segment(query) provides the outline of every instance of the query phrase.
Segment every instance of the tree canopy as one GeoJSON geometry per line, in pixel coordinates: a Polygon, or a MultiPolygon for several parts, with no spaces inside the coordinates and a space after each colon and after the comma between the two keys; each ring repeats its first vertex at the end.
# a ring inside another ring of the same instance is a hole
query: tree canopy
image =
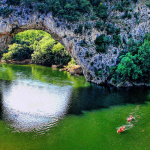
{"type": "Polygon", "coordinates": [[[31,59],[33,63],[48,64],[50,65],[55,64],[61,64],[66,65],[71,59],[71,58],[65,49],[63,45],[53,39],[50,34],[40,30],[26,30],[28,31],[21,32],[16,35],[9,46],[4,50],[4,53],[2,59],[7,61],[11,59],[16,60],[18,60],[31,59]]]}

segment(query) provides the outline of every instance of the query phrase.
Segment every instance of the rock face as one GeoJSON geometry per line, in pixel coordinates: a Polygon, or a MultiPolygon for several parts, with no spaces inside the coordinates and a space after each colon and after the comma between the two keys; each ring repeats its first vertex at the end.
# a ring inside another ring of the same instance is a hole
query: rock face
{"type": "MultiPolygon", "coordinates": [[[[8,45],[17,33],[21,32],[25,30],[33,29],[46,31],[51,34],[53,38],[63,44],[68,52],[74,59],[83,69],[83,73],[87,81],[90,81],[97,84],[102,84],[106,82],[109,74],[107,69],[111,66],[115,65],[117,61],[118,55],[119,57],[119,52],[123,50],[122,46],[114,47],[113,45],[109,45],[107,49],[106,53],[97,53],[96,48],[94,42],[97,36],[104,34],[106,35],[107,33],[105,29],[102,31],[98,31],[95,27],[95,21],[89,21],[92,25],[92,29],[87,29],[83,28],[82,34],[75,34],[74,31],[80,23],[85,24],[88,22],[69,23],[66,21],[61,21],[57,18],[53,18],[52,13],[44,14],[40,14],[39,12],[29,13],[30,12],[29,8],[25,8],[25,6],[14,6],[14,11],[10,14],[8,18],[0,17],[0,51],[3,51],[8,45]],[[84,38],[88,45],[84,47],[80,46],[80,44],[84,38]],[[95,70],[99,70],[99,69],[103,70],[101,76],[97,76],[95,70]],[[90,56],[86,57],[86,52],[90,53],[90,56]],[[67,28],[68,24],[70,27],[69,29],[67,28]],[[18,13],[21,11],[21,14],[18,13]]],[[[120,19],[123,13],[117,11],[113,11],[114,4],[111,4],[107,3],[109,10],[109,15],[105,23],[106,24],[112,23],[112,24],[121,29],[120,35],[122,40],[124,38],[127,42],[130,35],[134,39],[142,40],[145,33],[150,32],[150,9],[146,5],[138,4],[132,7],[133,11],[131,13],[131,18],[120,19]],[[134,15],[135,12],[138,13],[138,24],[137,19],[134,15]]],[[[111,40],[112,36],[109,35],[111,40]]]]}
{"type": "Polygon", "coordinates": [[[74,65],[74,66],[68,69],[67,67],[59,70],[62,71],[67,71],[72,75],[83,75],[83,71],[81,67],[82,66],[77,65],[74,65]]]}

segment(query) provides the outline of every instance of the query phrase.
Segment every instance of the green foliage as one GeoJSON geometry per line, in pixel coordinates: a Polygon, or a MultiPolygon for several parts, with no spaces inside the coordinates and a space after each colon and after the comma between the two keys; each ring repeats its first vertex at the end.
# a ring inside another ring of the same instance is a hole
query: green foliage
{"type": "Polygon", "coordinates": [[[122,6],[125,7],[129,7],[130,3],[130,0],[122,0],[121,3],[122,6]]]}
{"type": "Polygon", "coordinates": [[[6,2],[11,5],[19,5],[21,1],[22,0],[7,0],[6,2]]]}
{"type": "Polygon", "coordinates": [[[56,42],[54,39],[52,39],[51,35],[47,33],[40,30],[30,30],[22,32],[21,32],[17,34],[7,49],[6,49],[2,59],[7,61],[11,59],[17,60],[32,59],[33,64],[34,63],[47,64],[51,65],[54,64],[63,64],[63,65],[67,64],[70,60],[71,58],[67,52],[61,44],[56,42]]]}
{"type": "Polygon", "coordinates": [[[128,44],[127,42],[128,47],[128,51],[133,55],[137,54],[138,53],[139,47],[140,46],[142,45],[141,41],[134,41],[133,39],[129,39],[128,44]]]}
{"type": "Polygon", "coordinates": [[[110,75],[113,80],[117,82],[123,82],[121,81],[131,80],[140,81],[148,83],[150,78],[150,40],[150,34],[147,34],[146,33],[143,44],[141,41],[135,41],[131,39],[129,40],[127,44],[128,46],[128,52],[123,54],[120,54],[120,61],[118,65],[118,66],[112,68],[111,66],[110,71],[110,75]]]}
{"type": "Polygon", "coordinates": [[[92,24],[88,22],[88,23],[85,24],[85,28],[86,30],[91,29],[92,29],[92,24]]]}
{"type": "MultiPolygon", "coordinates": [[[[122,12],[125,10],[125,11],[129,8],[130,4],[130,0],[122,0],[119,2],[115,3],[115,5],[114,9],[119,11],[122,12]]],[[[136,1],[137,0],[135,0],[135,1],[136,1]]]]}
{"type": "Polygon", "coordinates": [[[138,13],[136,12],[135,11],[134,16],[137,20],[138,18],[138,13]]]}
{"type": "Polygon", "coordinates": [[[81,41],[80,46],[82,46],[83,47],[87,45],[87,41],[86,43],[85,38],[81,41]]]}
{"type": "Polygon", "coordinates": [[[13,43],[15,44],[10,45],[8,51],[8,53],[4,53],[2,59],[7,61],[11,59],[18,60],[20,60],[29,59],[31,56],[32,51],[27,47],[29,46],[23,45],[23,46],[19,44],[13,43]]]}
{"type": "Polygon", "coordinates": [[[102,69],[98,69],[95,67],[94,66],[94,71],[96,76],[98,77],[102,77],[103,71],[102,69]]]}
{"type": "Polygon", "coordinates": [[[145,4],[148,5],[146,6],[150,8],[150,2],[145,4]]]}
{"type": "Polygon", "coordinates": [[[112,24],[108,24],[106,27],[107,34],[109,35],[110,34],[114,34],[115,32],[115,28],[112,24]]]}
{"type": "Polygon", "coordinates": [[[6,17],[10,16],[9,15],[13,10],[14,9],[7,7],[3,7],[5,8],[0,8],[0,16],[6,17]]]}
{"type": "Polygon", "coordinates": [[[134,3],[137,3],[138,0],[133,0],[134,3]]]}
{"type": "Polygon", "coordinates": [[[92,20],[97,20],[98,18],[94,15],[93,15],[89,18],[92,20]]]}
{"type": "Polygon", "coordinates": [[[142,71],[142,75],[145,80],[145,81],[149,81],[150,77],[150,41],[144,40],[146,41],[142,44],[143,45],[139,47],[138,55],[137,60],[137,61],[140,65],[141,71],[142,71]]]}
{"type": "Polygon", "coordinates": [[[87,52],[89,51],[86,51],[85,56],[86,57],[92,57],[93,55],[94,54],[87,52]]]}
{"type": "Polygon", "coordinates": [[[90,14],[92,9],[93,14],[90,16],[91,20],[95,20],[99,18],[96,17],[106,20],[107,16],[107,7],[98,0],[93,0],[95,1],[89,0],[72,0],[74,1],[68,0],[7,0],[7,4],[12,5],[18,5],[22,3],[22,5],[25,5],[31,9],[33,9],[33,13],[35,11],[40,11],[38,12],[45,13],[52,12],[53,16],[55,17],[55,16],[59,18],[60,19],[65,19],[69,21],[70,22],[79,21],[82,16],[86,13],[90,14]],[[36,2],[36,6],[35,4],[36,2]]]}
{"type": "Polygon", "coordinates": [[[88,51],[86,51],[85,56],[85,57],[89,57],[90,56],[88,51]]]}
{"type": "Polygon", "coordinates": [[[108,8],[108,7],[101,3],[100,3],[96,11],[97,16],[102,19],[104,19],[104,22],[108,16],[107,12],[108,8]]]}
{"type": "Polygon", "coordinates": [[[75,35],[76,34],[80,34],[78,33],[82,34],[83,28],[83,24],[79,24],[78,28],[74,30],[75,35]]]}
{"type": "Polygon", "coordinates": [[[122,5],[120,4],[122,3],[115,3],[114,9],[119,11],[122,12],[123,12],[124,9],[122,5]]]}
{"type": "Polygon", "coordinates": [[[70,60],[71,59],[69,55],[65,49],[64,51],[64,47],[61,44],[56,42],[55,40],[50,37],[46,37],[42,38],[43,39],[39,41],[39,43],[35,46],[34,53],[30,56],[32,56],[32,60],[34,63],[45,64],[51,65],[54,64],[61,64],[66,65],[70,60]]]}
{"type": "Polygon", "coordinates": [[[104,34],[100,35],[100,36],[96,38],[95,43],[96,46],[96,50],[99,54],[99,52],[103,53],[106,52],[107,47],[111,42],[110,38],[106,36],[104,34]]]}
{"type": "Polygon", "coordinates": [[[92,6],[94,6],[98,7],[99,3],[100,5],[100,0],[89,0],[92,6]]]}
{"type": "Polygon", "coordinates": [[[117,47],[120,43],[121,45],[121,40],[120,35],[114,35],[113,38],[113,42],[114,46],[116,46],[117,47]]]}
{"type": "Polygon", "coordinates": [[[140,70],[140,66],[137,65],[136,62],[137,55],[132,56],[130,53],[125,54],[127,55],[123,55],[123,56],[120,63],[119,64],[116,71],[119,75],[120,73],[121,78],[123,79],[130,78],[134,80],[138,79],[139,76],[142,75],[142,71],[140,70]]]}
{"type": "Polygon", "coordinates": [[[103,29],[104,28],[104,24],[100,21],[96,22],[96,25],[95,26],[98,31],[103,29]]]}
{"type": "Polygon", "coordinates": [[[68,69],[76,65],[77,65],[77,64],[73,58],[70,58],[72,59],[68,62],[67,69],[68,69]]]}

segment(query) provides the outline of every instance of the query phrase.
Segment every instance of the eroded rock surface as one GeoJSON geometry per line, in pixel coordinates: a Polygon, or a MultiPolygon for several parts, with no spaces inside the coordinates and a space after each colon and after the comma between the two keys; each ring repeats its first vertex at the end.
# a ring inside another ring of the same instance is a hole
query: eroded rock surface
{"type": "MultiPolygon", "coordinates": [[[[115,65],[117,61],[118,55],[119,57],[119,52],[123,50],[123,45],[119,45],[118,47],[114,47],[113,45],[109,45],[106,53],[97,53],[96,48],[94,42],[97,36],[103,34],[107,34],[106,30],[98,31],[95,27],[95,23],[96,22],[92,21],[73,23],[69,23],[66,21],[61,21],[57,18],[53,18],[52,13],[45,14],[41,14],[38,12],[30,13],[29,9],[22,6],[15,6],[14,11],[6,18],[0,17],[0,51],[3,51],[8,45],[16,34],[22,31],[31,29],[42,30],[47,32],[51,34],[53,38],[63,44],[68,52],[83,69],[83,73],[87,80],[97,84],[102,84],[107,82],[107,78],[109,74],[108,71],[109,67],[115,65]],[[92,29],[88,30],[84,28],[82,34],[75,34],[74,31],[80,23],[85,24],[88,22],[92,23],[92,29]],[[87,43],[86,47],[79,46],[83,39],[85,39],[87,43]],[[100,76],[96,75],[95,70],[102,70],[102,74],[100,76]],[[86,52],[90,53],[90,57],[86,57],[86,52]],[[68,24],[70,27],[69,29],[67,28],[68,24]],[[17,13],[21,11],[21,14],[17,13]]],[[[145,5],[139,4],[132,8],[131,17],[130,19],[126,18],[121,20],[122,13],[118,11],[113,11],[113,4],[108,3],[109,9],[109,15],[105,23],[106,24],[111,23],[122,30],[120,34],[122,40],[124,38],[127,42],[130,35],[134,39],[142,40],[144,35],[150,31],[150,9],[145,5]],[[138,14],[138,24],[137,22],[137,18],[133,17],[135,12],[139,13],[138,14]]],[[[109,35],[111,40],[112,36],[109,35]]]]}

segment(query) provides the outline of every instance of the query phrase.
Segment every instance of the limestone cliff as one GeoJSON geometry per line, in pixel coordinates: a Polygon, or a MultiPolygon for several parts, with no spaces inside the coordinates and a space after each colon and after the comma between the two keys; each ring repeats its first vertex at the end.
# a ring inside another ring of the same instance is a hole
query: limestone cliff
{"type": "MultiPolygon", "coordinates": [[[[116,47],[112,44],[109,45],[105,53],[97,53],[94,41],[99,35],[103,34],[107,35],[106,29],[98,31],[95,27],[96,22],[91,20],[85,21],[81,21],[74,23],[70,23],[65,20],[61,20],[61,21],[57,18],[53,17],[52,13],[50,12],[46,14],[42,14],[36,11],[31,13],[31,9],[24,6],[23,4],[19,6],[9,6],[9,9],[13,9],[12,13],[9,14],[8,17],[0,17],[0,51],[3,51],[8,45],[16,34],[20,32],[25,30],[32,29],[42,30],[47,32],[51,34],[54,39],[62,43],[65,47],[69,53],[82,68],[87,81],[90,81],[97,84],[102,84],[107,82],[107,78],[109,74],[108,72],[108,68],[116,64],[119,54],[124,48],[125,44],[120,44],[116,47]],[[75,34],[74,30],[78,28],[81,23],[85,25],[89,23],[92,25],[92,28],[88,29],[84,27],[83,28],[82,34],[75,34]],[[101,68],[102,72],[100,76],[97,76],[95,70],[100,70],[101,68]],[[86,46],[81,46],[81,43],[84,39],[86,42],[86,46]]],[[[108,16],[105,22],[106,25],[111,23],[118,28],[121,28],[120,33],[121,41],[125,40],[127,43],[129,36],[135,39],[142,40],[144,35],[150,31],[150,9],[146,5],[139,2],[135,4],[133,2],[130,13],[130,17],[122,19],[121,17],[125,13],[113,9],[114,7],[114,0],[110,3],[109,1],[104,4],[108,6],[108,16]],[[138,14],[138,17],[134,14],[138,14]]],[[[0,1],[3,2],[0,7],[2,8],[6,7],[5,1],[0,1]]],[[[109,38],[112,39],[112,35],[108,35],[109,38]]]]}

